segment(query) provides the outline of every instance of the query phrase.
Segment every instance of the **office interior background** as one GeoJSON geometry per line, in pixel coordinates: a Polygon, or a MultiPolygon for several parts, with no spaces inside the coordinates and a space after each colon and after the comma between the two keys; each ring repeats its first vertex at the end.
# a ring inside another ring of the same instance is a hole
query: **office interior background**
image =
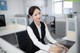
{"type": "MultiPolygon", "coordinates": [[[[3,7],[0,7],[0,11],[0,15],[5,15],[6,26],[14,24],[18,24],[23,25],[27,27],[32,21],[32,19],[27,17],[28,13],[28,11],[29,7],[35,5],[40,7],[42,15],[41,21],[45,22],[46,23],[48,27],[52,37],[57,40],[58,39],[60,39],[66,36],[67,28],[66,29],[67,25],[66,23],[67,21],[68,16],[70,18],[72,18],[76,16],[77,17],[76,22],[77,26],[76,27],[77,33],[77,37],[76,35],[78,41],[79,41],[78,44],[80,42],[78,39],[79,39],[80,35],[80,27],[79,29],[80,25],[80,17],[79,19],[80,15],[80,9],[79,5],[80,7],[80,2],[78,1],[74,1],[74,2],[67,0],[69,1],[65,0],[3,0],[6,1],[6,9],[1,10],[3,9],[1,9],[3,7]],[[71,17],[69,16],[72,15],[71,17]]],[[[16,34],[13,33],[11,34],[6,35],[8,36],[0,36],[2,38],[10,42],[12,43],[10,44],[14,44],[12,45],[17,44],[15,42],[17,41],[13,39],[15,39],[14,35],[16,34]]],[[[74,25],[73,21],[70,20],[69,22],[70,22],[69,26],[69,30],[71,31],[75,31],[75,26],[74,28],[75,23],[74,25]]],[[[4,3],[0,3],[0,4],[4,5],[4,3]]],[[[48,41],[48,40],[45,39],[45,41],[49,42],[48,41]]]]}

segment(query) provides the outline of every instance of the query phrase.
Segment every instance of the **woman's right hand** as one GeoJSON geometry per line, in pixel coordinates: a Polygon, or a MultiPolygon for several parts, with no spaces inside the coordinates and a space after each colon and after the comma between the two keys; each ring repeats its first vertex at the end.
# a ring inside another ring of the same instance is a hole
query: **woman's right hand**
{"type": "Polygon", "coordinates": [[[56,53],[60,53],[64,50],[63,49],[56,46],[54,47],[55,46],[51,46],[49,49],[50,52],[56,53]]]}

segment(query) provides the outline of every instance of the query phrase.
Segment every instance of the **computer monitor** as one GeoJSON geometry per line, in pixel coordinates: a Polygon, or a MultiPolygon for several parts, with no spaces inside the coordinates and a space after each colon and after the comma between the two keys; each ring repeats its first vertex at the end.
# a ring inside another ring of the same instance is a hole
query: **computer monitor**
{"type": "Polygon", "coordinates": [[[5,15],[0,15],[0,27],[6,26],[5,15]]]}
{"type": "Polygon", "coordinates": [[[68,18],[73,18],[73,14],[68,14],[68,18]]]}

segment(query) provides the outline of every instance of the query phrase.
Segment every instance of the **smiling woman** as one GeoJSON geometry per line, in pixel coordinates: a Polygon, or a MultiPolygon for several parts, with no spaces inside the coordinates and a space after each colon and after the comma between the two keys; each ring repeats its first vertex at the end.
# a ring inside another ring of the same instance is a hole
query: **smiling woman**
{"type": "Polygon", "coordinates": [[[63,48],[60,46],[59,48],[58,46],[55,46],[55,44],[54,43],[58,42],[52,38],[49,32],[47,25],[45,23],[41,21],[41,18],[42,18],[41,11],[40,8],[38,6],[32,6],[29,8],[29,11],[28,11],[29,17],[33,19],[32,23],[29,26],[27,26],[27,33],[26,36],[27,36],[27,41],[29,42],[27,44],[28,47],[26,48],[26,51],[27,53],[35,53],[36,51],[38,51],[38,50],[43,50],[46,51],[46,53],[48,53],[48,52],[52,52],[52,53],[60,53],[61,52],[64,51],[62,50],[64,48],[65,51],[66,51],[66,48],[64,47],[63,48]],[[51,42],[52,44],[49,43],[49,44],[47,44],[45,43],[44,38],[47,37],[48,40],[51,42]],[[50,45],[49,45],[50,44],[50,45]],[[53,44],[54,44],[54,45],[53,44]]]}

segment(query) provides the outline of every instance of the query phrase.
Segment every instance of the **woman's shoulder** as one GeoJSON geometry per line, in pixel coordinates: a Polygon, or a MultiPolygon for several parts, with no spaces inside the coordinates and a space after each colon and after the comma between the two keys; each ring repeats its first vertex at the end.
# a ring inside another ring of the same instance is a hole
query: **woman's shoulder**
{"type": "Polygon", "coordinates": [[[46,26],[47,26],[46,22],[41,22],[46,26]]]}
{"type": "Polygon", "coordinates": [[[44,24],[46,23],[41,21],[42,24],[44,24]]]}
{"type": "Polygon", "coordinates": [[[29,26],[27,26],[27,29],[31,29],[31,27],[29,26]]]}
{"type": "Polygon", "coordinates": [[[42,22],[45,28],[47,27],[47,26],[46,22],[42,22]]]}

